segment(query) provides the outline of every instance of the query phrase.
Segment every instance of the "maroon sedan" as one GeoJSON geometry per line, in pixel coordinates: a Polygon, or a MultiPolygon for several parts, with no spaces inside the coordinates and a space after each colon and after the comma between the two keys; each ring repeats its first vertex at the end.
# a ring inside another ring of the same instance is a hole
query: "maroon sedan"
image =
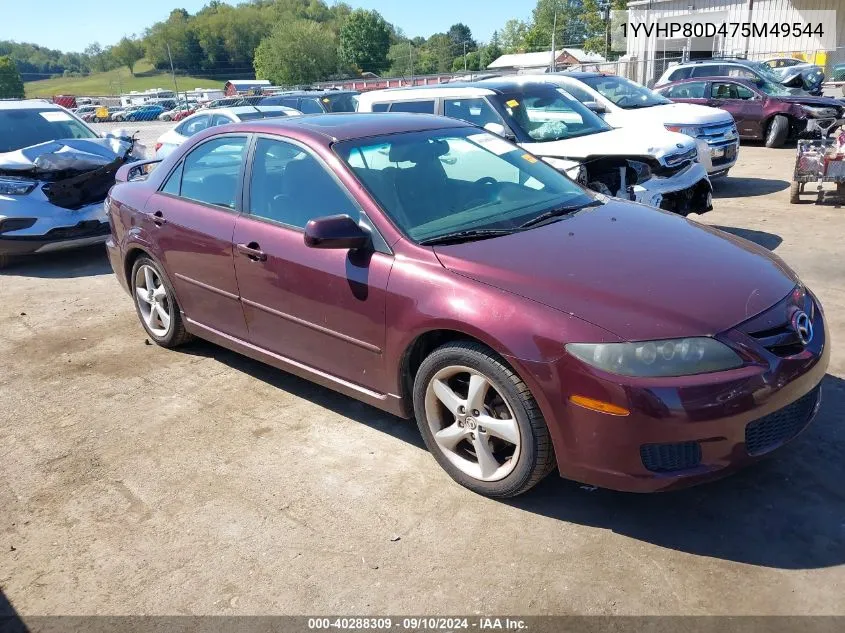
{"type": "Polygon", "coordinates": [[[590,192],[515,145],[461,121],[415,114],[336,114],[228,125],[197,134],[161,163],[125,166],[107,202],[113,234],[107,245],[115,274],[133,298],[147,336],[164,347],[175,347],[196,335],[401,416],[414,417],[433,456],[456,481],[481,494],[505,498],[528,490],[557,466],[562,476],[619,490],[654,491],[705,481],[757,459],[797,436],[815,415],[829,355],[824,318],[818,302],[781,260],[754,244],[669,213],[590,192]]]}
{"type": "Polygon", "coordinates": [[[660,87],[657,91],[672,101],[705,105],[724,109],[733,115],[741,139],[764,140],[767,147],[781,147],[787,140],[818,132],[845,115],[845,106],[834,98],[794,95],[793,91],[780,84],[753,81],[736,77],[707,77],[677,81],[660,87]]]}

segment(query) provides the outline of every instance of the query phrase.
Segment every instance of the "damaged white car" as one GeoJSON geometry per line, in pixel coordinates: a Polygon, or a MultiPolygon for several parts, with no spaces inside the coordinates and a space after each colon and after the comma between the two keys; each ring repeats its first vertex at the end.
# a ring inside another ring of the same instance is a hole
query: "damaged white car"
{"type": "Polygon", "coordinates": [[[39,100],[0,101],[0,268],[14,257],[105,242],[110,231],[103,205],[118,168],[128,161],[143,158],[143,149],[130,138],[114,136],[102,138],[84,123],[62,107],[39,100]]]}
{"type": "Polygon", "coordinates": [[[515,142],[584,185],[606,194],[643,203],[681,214],[703,213],[712,209],[712,189],[706,170],[699,162],[695,142],[689,136],[650,126],[641,130],[614,129],[581,103],[551,83],[503,78],[476,83],[444,84],[429,87],[390,89],[365,93],[359,96],[359,112],[413,112],[439,114],[468,121],[515,142]]]}

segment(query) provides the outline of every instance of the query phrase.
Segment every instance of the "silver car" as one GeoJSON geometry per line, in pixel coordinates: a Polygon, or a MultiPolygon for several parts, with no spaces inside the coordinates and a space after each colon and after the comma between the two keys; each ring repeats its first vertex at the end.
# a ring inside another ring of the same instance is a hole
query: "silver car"
{"type": "Polygon", "coordinates": [[[140,157],[132,139],[113,137],[102,138],[82,121],[60,106],[40,100],[20,100],[16,101],[0,101],[0,268],[14,256],[34,254],[104,242],[109,233],[108,219],[103,209],[103,202],[114,181],[115,171],[125,163],[140,157]]]}

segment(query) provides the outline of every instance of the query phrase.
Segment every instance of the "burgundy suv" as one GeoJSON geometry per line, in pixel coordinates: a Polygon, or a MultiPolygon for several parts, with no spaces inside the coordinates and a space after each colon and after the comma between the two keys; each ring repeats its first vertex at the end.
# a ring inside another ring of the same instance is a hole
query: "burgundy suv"
{"type": "Polygon", "coordinates": [[[107,202],[113,234],[107,246],[116,276],[133,298],[147,336],[164,347],[174,347],[197,335],[403,417],[414,416],[431,454],[455,480],[481,494],[503,497],[523,493],[556,467],[564,477],[620,490],[653,491],[702,482],[758,459],[798,435],[816,413],[829,353],[823,314],[816,299],[781,260],[759,246],[672,214],[587,191],[536,157],[492,134],[457,120],[414,114],[337,114],[244,123],[210,129],[190,139],[164,161],[123,168],[107,202]]]}
{"type": "Polygon", "coordinates": [[[767,147],[781,147],[787,140],[819,133],[835,121],[845,117],[845,106],[834,98],[795,95],[793,91],[779,84],[762,81],[757,82],[736,77],[706,77],[673,82],[660,87],[657,92],[675,102],[699,104],[724,109],[734,117],[740,137],[744,139],[763,140],[767,147]]]}

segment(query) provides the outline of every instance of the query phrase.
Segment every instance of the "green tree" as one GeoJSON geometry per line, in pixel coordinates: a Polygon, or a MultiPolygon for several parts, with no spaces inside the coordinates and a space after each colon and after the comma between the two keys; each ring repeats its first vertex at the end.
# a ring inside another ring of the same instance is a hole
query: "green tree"
{"type": "Polygon", "coordinates": [[[454,57],[463,56],[464,50],[464,44],[466,44],[466,51],[473,51],[478,49],[477,42],[473,39],[471,30],[468,26],[462,23],[458,23],[451,26],[447,32],[447,35],[452,43],[452,54],[454,57]]]}
{"type": "Polygon", "coordinates": [[[277,85],[307,84],[330,77],[337,69],[336,39],[333,33],[327,31],[316,22],[307,20],[298,20],[279,24],[270,35],[261,42],[256,50],[254,66],[257,77],[267,79],[277,85]]]}
{"type": "MultiPolygon", "coordinates": [[[[480,70],[480,53],[477,51],[467,52],[466,61],[466,70],[471,71],[476,71],[480,70]]],[[[465,61],[462,55],[453,59],[452,70],[454,72],[462,72],[465,68],[465,61]]]]}
{"type": "Polygon", "coordinates": [[[488,66],[502,55],[502,50],[500,44],[500,39],[497,31],[494,31],[491,37],[490,43],[481,50],[479,64],[481,70],[487,69],[488,66]]]}
{"type": "Polygon", "coordinates": [[[25,94],[23,81],[14,61],[10,55],[0,57],[0,98],[24,98],[25,94]]]}
{"type": "Polygon", "coordinates": [[[144,51],[140,43],[127,37],[123,37],[115,46],[111,48],[111,54],[114,59],[122,65],[126,65],[134,77],[134,66],[138,61],[144,57],[144,51]]]}
{"type": "Polygon", "coordinates": [[[390,48],[391,30],[387,23],[378,12],[359,9],[352,12],[345,21],[339,32],[339,55],[341,62],[359,70],[380,73],[389,67],[388,53],[390,48]]]}
{"type": "Polygon", "coordinates": [[[528,23],[517,19],[510,19],[505,24],[500,34],[501,42],[501,47],[504,53],[514,53],[525,52],[527,45],[526,40],[530,27],[528,23]]]}
{"type": "Polygon", "coordinates": [[[415,72],[415,66],[414,61],[419,54],[419,51],[413,45],[411,41],[405,41],[391,46],[388,53],[388,59],[390,64],[388,73],[392,76],[412,76],[415,72]]]}

